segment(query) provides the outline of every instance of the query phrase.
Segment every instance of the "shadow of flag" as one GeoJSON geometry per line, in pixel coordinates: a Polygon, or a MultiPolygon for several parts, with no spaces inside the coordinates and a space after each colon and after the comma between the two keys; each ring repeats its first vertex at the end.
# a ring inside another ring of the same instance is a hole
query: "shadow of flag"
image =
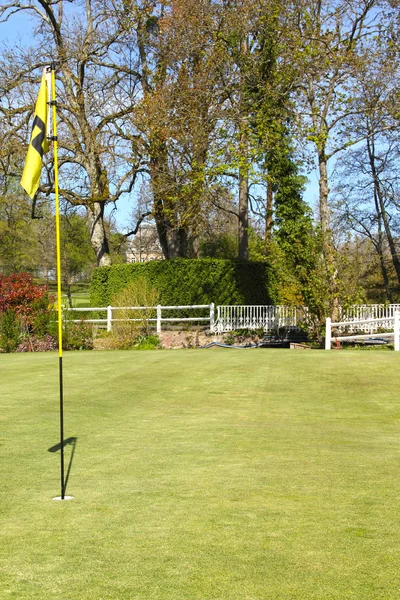
{"type": "Polygon", "coordinates": [[[68,466],[64,484],[63,488],[65,494],[70,474],[75,451],[77,442],[77,437],[69,437],[63,441],[63,444],[59,443],[49,448],[47,452],[55,453],[61,450],[62,446],[64,448],[69,445],[72,447],[72,450],[68,466]]]}

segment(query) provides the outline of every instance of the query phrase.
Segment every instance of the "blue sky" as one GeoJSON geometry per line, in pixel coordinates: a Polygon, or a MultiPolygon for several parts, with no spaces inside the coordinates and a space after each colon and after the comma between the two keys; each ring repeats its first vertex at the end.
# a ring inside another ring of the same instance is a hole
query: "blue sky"
{"type": "MultiPolygon", "coordinates": [[[[24,44],[29,45],[32,39],[34,23],[34,19],[28,15],[26,11],[22,11],[14,15],[5,23],[0,23],[0,43],[6,43],[8,47],[13,44],[17,40],[24,44]]],[[[117,223],[118,228],[123,231],[128,229],[130,225],[130,215],[133,209],[132,200],[126,199],[118,200],[117,209],[113,215],[117,223]]],[[[305,191],[304,198],[310,206],[314,209],[318,202],[318,177],[316,171],[308,174],[309,182],[305,191]]],[[[113,208],[111,205],[109,211],[113,208]]]]}
{"type": "Polygon", "coordinates": [[[22,12],[22,11],[11,16],[9,20],[5,23],[0,23],[0,38],[1,42],[11,43],[15,40],[20,39],[24,42],[29,43],[32,38],[32,32],[33,26],[31,17],[27,15],[26,11],[22,12]]]}

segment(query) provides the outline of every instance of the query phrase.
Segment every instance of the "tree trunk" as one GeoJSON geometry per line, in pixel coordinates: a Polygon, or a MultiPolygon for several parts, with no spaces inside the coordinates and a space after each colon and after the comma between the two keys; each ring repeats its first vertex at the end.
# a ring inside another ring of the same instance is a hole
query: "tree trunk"
{"type": "MultiPolygon", "coordinates": [[[[249,144],[248,137],[248,107],[242,90],[239,102],[240,109],[239,126],[240,137],[239,142],[239,189],[238,212],[238,258],[242,260],[248,260],[248,241],[249,237],[248,230],[248,203],[249,181],[249,167],[248,148],[249,144]]],[[[240,49],[242,56],[246,56],[248,49],[248,41],[245,35],[240,44],[240,49]]],[[[245,74],[241,73],[242,79],[242,84],[244,86],[245,74]]]]}
{"type": "Polygon", "coordinates": [[[265,230],[265,235],[264,239],[265,251],[268,252],[269,246],[271,241],[272,233],[273,209],[273,194],[272,183],[269,178],[267,181],[266,200],[265,230]]]}
{"type": "Polygon", "coordinates": [[[173,221],[166,217],[165,203],[163,200],[162,194],[159,190],[165,186],[165,181],[164,174],[167,173],[167,165],[162,162],[163,156],[159,154],[158,156],[153,158],[151,162],[151,176],[154,204],[154,215],[158,235],[160,243],[164,256],[166,260],[187,256],[188,246],[188,230],[184,227],[178,227],[174,225],[173,221]]]}
{"type": "Polygon", "coordinates": [[[158,236],[163,253],[166,260],[173,259],[179,257],[186,257],[188,249],[188,233],[187,229],[182,227],[178,228],[173,227],[171,223],[164,217],[164,208],[162,200],[160,198],[156,200],[156,195],[153,191],[154,197],[154,215],[158,236]]]}
{"type": "Polygon", "coordinates": [[[384,257],[384,238],[382,228],[382,218],[379,205],[379,201],[377,195],[376,190],[374,190],[374,200],[377,217],[378,227],[378,235],[376,243],[374,243],[375,248],[378,254],[380,267],[385,288],[386,298],[392,304],[392,295],[390,287],[389,278],[387,269],[384,257]]]}
{"type": "Polygon", "coordinates": [[[90,234],[91,244],[95,251],[97,263],[98,266],[107,266],[111,265],[111,260],[108,242],[104,226],[104,202],[94,202],[89,206],[87,206],[87,211],[90,234]]]}
{"type": "Polygon", "coordinates": [[[64,280],[64,289],[66,289],[67,298],[68,300],[68,304],[69,308],[73,308],[72,293],[71,287],[71,283],[68,277],[64,280]]]}
{"type": "Polygon", "coordinates": [[[189,244],[189,238],[188,231],[185,227],[180,227],[178,231],[179,241],[179,256],[182,257],[186,257],[188,256],[189,244]]]}
{"type": "Polygon", "coordinates": [[[332,321],[337,321],[339,314],[338,285],[337,284],[337,268],[335,258],[335,253],[333,245],[332,234],[330,226],[330,213],[328,203],[329,190],[328,179],[327,159],[325,153],[325,148],[319,152],[319,202],[320,218],[323,241],[323,251],[327,274],[328,283],[330,292],[330,313],[332,321]]]}
{"type": "Polygon", "coordinates": [[[196,234],[192,234],[192,250],[193,258],[199,258],[200,250],[200,241],[199,236],[196,232],[196,234]]]}
{"type": "Polygon", "coordinates": [[[378,202],[380,214],[389,246],[393,264],[395,268],[398,283],[400,286],[400,261],[390,227],[388,215],[386,210],[385,201],[376,165],[375,146],[374,137],[373,137],[367,139],[367,145],[369,161],[374,183],[375,202],[378,202]]]}
{"type": "Polygon", "coordinates": [[[150,153],[151,157],[150,164],[150,173],[154,203],[154,216],[156,223],[157,231],[160,243],[164,256],[167,260],[176,258],[182,255],[183,238],[179,228],[174,225],[170,218],[171,215],[166,215],[166,202],[163,196],[163,190],[167,188],[170,181],[170,175],[169,171],[167,150],[165,144],[157,139],[153,139],[150,145],[150,153]]]}
{"type": "MultiPolygon", "coordinates": [[[[400,262],[394,240],[390,228],[388,216],[384,204],[383,198],[380,197],[381,213],[386,236],[388,241],[389,246],[393,264],[395,268],[397,279],[400,286],[400,262]]],[[[377,197],[381,196],[379,193],[377,197]]]]}
{"type": "Polygon", "coordinates": [[[384,259],[383,251],[379,251],[379,256],[380,266],[384,284],[386,297],[390,304],[391,302],[392,304],[392,296],[389,281],[388,273],[384,259]]]}
{"type": "Polygon", "coordinates": [[[169,250],[168,237],[167,232],[167,228],[163,212],[163,206],[161,198],[158,197],[158,194],[155,189],[154,182],[153,183],[154,211],[154,217],[155,219],[157,232],[161,248],[165,259],[170,259],[169,250]]]}
{"type": "Polygon", "coordinates": [[[172,259],[176,258],[180,256],[181,246],[180,234],[179,229],[170,228],[167,232],[168,248],[168,259],[172,259]]]}
{"type": "Polygon", "coordinates": [[[248,172],[249,168],[248,161],[248,146],[247,123],[247,114],[241,118],[240,126],[241,130],[240,137],[239,150],[240,154],[239,158],[240,162],[239,173],[239,190],[238,213],[238,258],[242,260],[248,260],[248,243],[249,239],[248,228],[249,224],[248,219],[248,205],[249,177],[248,172]]]}
{"type": "Polygon", "coordinates": [[[241,167],[239,171],[239,206],[238,229],[238,258],[242,260],[248,260],[248,177],[247,168],[241,167]]]}

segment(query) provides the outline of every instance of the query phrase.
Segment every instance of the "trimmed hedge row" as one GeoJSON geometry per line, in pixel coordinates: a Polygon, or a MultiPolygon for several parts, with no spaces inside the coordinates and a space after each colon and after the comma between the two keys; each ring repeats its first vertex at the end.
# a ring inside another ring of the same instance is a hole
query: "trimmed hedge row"
{"type": "Polygon", "coordinates": [[[120,264],[107,267],[96,268],[93,272],[90,289],[91,307],[111,305],[113,296],[136,279],[143,277],[160,292],[160,304],[165,305],[186,305],[215,303],[232,305],[245,304],[276,304],[275,280],[272,269],[265,263],[216,259],[175,259],[168,261],[152,261],[145,263],[120,264]]]}

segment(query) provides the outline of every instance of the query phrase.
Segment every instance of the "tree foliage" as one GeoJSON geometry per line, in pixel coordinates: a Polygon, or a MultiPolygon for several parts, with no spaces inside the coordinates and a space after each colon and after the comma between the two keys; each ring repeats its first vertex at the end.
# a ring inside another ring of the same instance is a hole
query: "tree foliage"
{"type": "MultiPolygon", "coordinates": [[[[359,172],[366,195],[359,197],[360,181],[348,171],[341,186],[342,220],[360,236],[360,226],[378,255],[387,298],[393,298],[390,270],[400,282],[400,265],[396,243],[398,196],[396,177],[399,121],[398,64],[398,4],[384,0],[300,0],[284,3],[274,0],[88,0],[84,3],[7,0],[0,9],[0,19],[7,22],[17,10],[32,15],[36,34],[30,47],[4,48],[0,56],[0,109],[4,125],[1,135],[0,168],[4,191],[0,204],[0,258],[4,269],[12,270],[42,260],[43,250],[32,237],[32,253],[26,253],[22,240],[41,228],[28,225],[29,208],[17,187],[32,110],[41,68],[54,58],[57,66],[61,192],[68,216],[80,206],[85,211],[90,241],[98,266],[122,260],[125,241],[139,233],[141,222],[153,221],[165,259],[225,257],[253,258],[274,265],[280,274],[280,296],[294,302],[307,302],[318,319],[337,315],[339,303],[360,297],[358,286],[348,285],[358,260],[356,240],[339,232],[334,217],[333,168],[355,159],[369,174],[359,172]],[[131,202],[135,221],[124,234],[110,227],[104,214],[108,206],[117,206],[122,199],[131,202]],[[318,172],[318,201],[314,211],[305,195],[305,175],[314,165],[318,172]],[[141,203],[142,188],[147,188],[145,203],[141,203]]],[[[89,254],[80,220],[64,240],[70,249],[65,272],[77,272],[89,254]]],[[[53,162],[49,156],[40,193],[31,212],[32,216],[54,196],[53,162]]]]}

